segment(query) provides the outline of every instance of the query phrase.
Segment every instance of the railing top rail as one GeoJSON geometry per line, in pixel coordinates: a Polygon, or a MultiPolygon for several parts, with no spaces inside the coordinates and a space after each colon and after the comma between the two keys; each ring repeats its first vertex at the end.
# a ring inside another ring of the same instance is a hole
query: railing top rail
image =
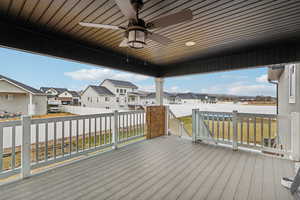
{"type": "Polygon", "coordinates": [[[275,114],[267,114],[251,113],[237,113],[237,116],[240,117],[254,117],[269,118],[277,118],[277,115],[275,114]]]}
{"type": "MultiPolygon", "coordinates": [[[[106,117],[115,115],[113,114],[115,113],[103,113],[99,114],[84,115],[66,116],[58,117],[44,118],[32,119],[31,122],[33,124],[45,123],[58,122],[76,120],[80,120],[92,118],[106,117]]],[[[0,127],[5,127],[20,126],[21,124],[21,120],[16,120],[12,121],[8,121],[0,122],[0,127]]],[[[134,114],[145,113],[145,111],[131,111],[127,112],[119,112],[119,114],[134,114]]]]}
{"type": "Polygon", "coordinates": [[[176,115],[173,113],[171,109],[169,109],[169,114],[173,117],[177,119],[176,115]]]}
{"type": "Polygon", "coordinates": [[[0,122],[0,127],[5,127],[20,126],[21,124],[21,120],[16,120],[12,121],[8,121],[0,122]]]}
{"type": "Polygon", "coordinates": [[[234,113],[230,112],[221,112],[207,111],[199,111],[199,113],[204,114],[220,115],[231,115],[234,113]]]}
{"type": "MultiPolygon", "coordinates": [[[[247,113],[237,112],[237,116],[240,117],[254,117],[271,118],[277,118],[277,115],[275,114],[268,114],[252,113],[247,113]]],[[[206,111],[197,111],[201,114],[216,115],[233,115],[233,112],[222,112],[206,111]]]]}
{"type": "Polygon", "coordinates": [[[145,111],[143,110],[140,110],[136,111],[129,111],[121,112],[123,111],[119,112],[120,115],[129,114],[136,114],[145,113],[145,111]]]}
{"type": "Polygon", "coordinates": [[[32,119],[31,123],[34,124],[41,123],[58,122],[65,121],[76,120],[80,120],[92,118],[104,117],[109,116],[113,116],[113,113],[103,113],[101,114],[84,115],[71,116],[59,117],[48,118],[38,119],[32,119]]]}

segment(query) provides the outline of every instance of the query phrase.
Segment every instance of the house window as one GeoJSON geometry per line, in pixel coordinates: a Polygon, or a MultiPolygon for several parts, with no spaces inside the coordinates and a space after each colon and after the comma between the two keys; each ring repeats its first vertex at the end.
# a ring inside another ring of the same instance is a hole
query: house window
{"type": "Polygon", "coordinates": [[[119,97],[117,97],[116,100],[116,102],[119,102],[119,97]]]}
{"type": "Polygon", "coordinates": [[[119,89],[115,90],[118,92],[116,93],[119,93],[119,89]]]}
{"type": "Polygon", "coordinates": [[[97,103],[99,103],[99,98],[97,96],[97,103]]]}
{"type": "Polygon", "coordinates": [[[293,64],[288,67],[289,77],[288,76],[289,80],[289,103],[295,103],[296,101],[296,68],[294,64],[293,64]]]}
{"type": "Polygon", "coordinates": [[[124,89],[124,93],[126,94],[126,89],[124,89]]]}
{"type": "Polygon", "coordinates": [[[108,102],[109,101],[109,97],[105,97],[105,101],[108,102]]]}
{"type": "Polygon", "coordinates": [[[120,93],[123,93],[123,89],[120,89],[120,93]]]}

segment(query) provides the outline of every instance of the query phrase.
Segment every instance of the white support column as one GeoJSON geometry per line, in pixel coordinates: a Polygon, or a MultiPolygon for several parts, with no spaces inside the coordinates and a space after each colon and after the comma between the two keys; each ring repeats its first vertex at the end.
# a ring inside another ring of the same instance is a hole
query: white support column
{"type": "Polygon", "coordinates": [[[29,94],[29,100],[28,111],[28,115],[30,115],[30,116],[34,115],[33,100],[33,96],[30,92],[29,94]]]}
{"type": "Polygon", "coordinates": [[[118,120],[118,110],[115,110],[114,113],[113,129],[112,132],[112,141],[113,145],[112,147],[113,149],[117,149],[118,147],[118,133],[119,135],[118,130],[119,123],[118,120]]]}
{"type": "Polygon", "coordinates": [[[292,155],[291,155],[293,160],[296,161],[300,161],[300,113],[298,112],[292,112],[291,115],[291,149],[292,155]]]}
{"type": "Polygon", "coordinates": [[[29,116],[22,116],[22,137],[21,156],[21,174],[22,178],[25,178],[30,176],[31,174],[31,117],[29,116]]]}
{"type": "Polygon", "coordinates": [[[238,150],[238,118],[237,114],[238,116],[238,112],[239,111],[235,110],[234,109],[232,118],[233,128],[233,138],[232,140],[233,150],[236,151],[238,150]]]}
{"type": "Polygon", "coordinates": [[[162,78],[157,78],[155,79],[156,93],[156,104],[159,105],[163,105],[163,91],[164,79],[162,78]]]}
{"type": "Polygon", "coordinates": [[[165,109],[165,127],[166,133],[164,134],[169,135],[169,106],[166,106],[165,109]]]}

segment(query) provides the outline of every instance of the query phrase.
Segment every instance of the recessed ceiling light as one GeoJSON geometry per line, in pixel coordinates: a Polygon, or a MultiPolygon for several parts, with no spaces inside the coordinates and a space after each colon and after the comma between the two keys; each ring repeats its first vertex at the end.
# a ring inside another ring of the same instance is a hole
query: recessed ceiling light
{"type": "Polygon", "coordinates": [[[185,45],[189,47],[192,46],[194,46],[196,43],[192,41],[188,41],[190,42],[186,42],[185,45]]]}

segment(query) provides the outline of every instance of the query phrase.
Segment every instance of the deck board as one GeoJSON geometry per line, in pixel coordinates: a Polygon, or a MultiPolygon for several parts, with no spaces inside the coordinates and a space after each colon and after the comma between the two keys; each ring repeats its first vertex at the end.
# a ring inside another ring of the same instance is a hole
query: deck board
{"type": "Polygon", "coordinates": [[[0,200],[18,200],[45,199],[70,200],[77,199],[103,199],[107,200],[124,199],[154,200],[206,199],[210,200],[215,199],[292,199],[289,191],[280,185],[280,177],[285,176],[290,176],[294,174],[292,161],[280,159],[251,152],[239,151],[233,151],[229,148],[204,144],[194,144],[189,141],[170,136],[171,137],[162,137],[135,144],[62,167],[54,169],[43,174],[11,184],[0,187],[0,200]]]}

